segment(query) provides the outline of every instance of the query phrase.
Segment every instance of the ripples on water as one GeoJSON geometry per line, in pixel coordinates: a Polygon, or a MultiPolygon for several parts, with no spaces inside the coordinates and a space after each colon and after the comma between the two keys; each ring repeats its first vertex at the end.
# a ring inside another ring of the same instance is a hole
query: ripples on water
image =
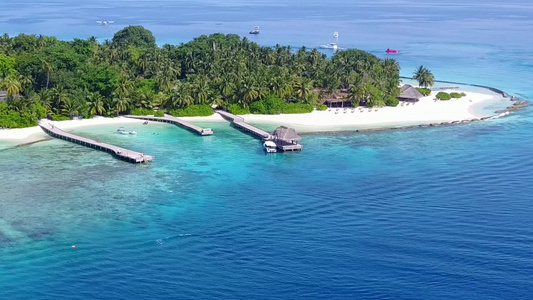
{"type": "Polygon", "coordinates": [[[163,125],[137,126],[138,137],[117,138],[112,132],[115,128],[79,129],[80,133],[154,154],[157,161],[146,166],[132,165],[117,161],[105,154],[59,141],[50,141],[0,153],[2,179],[1,188],[5,191],[1,205],[1,294],[8,298],[23,297],[55,298],[65,294],[75,298],[173,298],[238,297],[255,298],[267,295],[277,298],[452,298],[526,298],[530,293],[533,235],[531,226],[533,211],[530,201],[533,160],[527,155],[533,148],[529,113],[524,111],[523,116],[464,126],[384,133],[305,136],[306,150],[300,153],[263,155],[258,142],[223,123],[213,125],[216,135],[203,139],[176,127],[163,125]]]}

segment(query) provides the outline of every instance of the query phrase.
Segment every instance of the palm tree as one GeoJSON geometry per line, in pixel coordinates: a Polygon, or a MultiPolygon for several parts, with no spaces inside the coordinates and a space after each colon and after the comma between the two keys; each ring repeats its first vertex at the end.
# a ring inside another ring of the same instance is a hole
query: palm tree
{"type": "Polygon", "coordinates": [[[117,115],[118,116],[120,112],[126,111],[128,108],[130,99],[128,98],[124,95],[119,95],[113,99],[113,106],[115,111],[117,115]]]}
{"type": "Polygon", "coordinates": [[[61,87],[57,87],[53,89],[52,90],[53,98],[52,96],[53,102],[53,107],[57,113],[59,110],[62,104],[67,100],[69,96],[65,89],[61,87]]]}
{"type": "Polygon", "coordinates": [[[64,100],[62,109],[61,110],[62,113],[68,115],[71,119],[74,115],[78,115],[80,111],[81,107],[80,103],[72,100],[68,98],[64,100]]]}
{"type": "Polygon", "coordinates": [[[102,115],[106,110],[104,105],[104,101],[103,97],[100,93],[96,92],[87,95],[87,103],[89,107],[89,113],[92,115],[97,114],[102,115]]]}
{"type": "Polygon", "coordinates": [[[48,62],[43,60],[42,63],[42,69],[45,73],[46,72],[47,79],[46,82],[46,88],[47,90],[49,86],[50,72],[53,71],[53,66],[52,64],[48,62]]]}
{"type": "Polygon", "coordinates": [[[28,93],[33,83],[33,80],[31,76],[29,76],[19,75],[19,81],[21,85],[22,89],[23,92],[24,90],[24,94],[28,93]]]}
{"type": "Polygon", "coordinates": [[[421,66],[414,71],[414,74],[413,79],[417,80],[419,84],[420,87],[427,88],[433,86],[434,82],[434,77],[432,73],[426,68],[421,65],[421,66]]]}
{"type": "Polygon", "coordinates": [[[22,88],[21,84],[17,78],[11,75],[7,77],[2,81],[2,86],[5,88],[8,95],[18,95],[20,92],[22,88]]]}
{"type": "Polygon", "coordinates": [[[120,74],[120,76],[118,80],[117,85],[115,92],[116,93],[123,95],[129,95],[131,87],[133,86],[133,82],[129,80],[125,74],[120,74]]]}
{"type": "Polygon", "coordinates": [[[294,86],[294,92],[297,97],[302,100],[307,100],[308,96],[309,96],[313,89],[311,80],[302,77],[297,80],[294,86]]]}
{"type": "Polygon", "coordinates": [[[155,103],[156,97],[156,93],[155,95],[152,91],[148,91],[146,92],[142,92],[136,95],[135,96],[135,106],[142,108],[152,108],[154,103],[155,103]]]}
{"type": "Polygon", "coordinates": [[[46,109],[47,111],[51,111],[52,107],[52,100],[54,95],[53,94],[52,90],[46,89],[44,89],[39,92],[40,93],[34,94],[34,99],[35,101],[39,101],[46,109]]]}

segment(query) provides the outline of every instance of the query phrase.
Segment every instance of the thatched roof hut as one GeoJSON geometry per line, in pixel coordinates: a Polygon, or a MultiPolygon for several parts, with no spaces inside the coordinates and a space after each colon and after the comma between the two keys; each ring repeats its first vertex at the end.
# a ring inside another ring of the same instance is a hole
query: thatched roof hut
{"type": "Polygon", "coordinates": [[[411,85],[406,84],[401,87],[401,93],[399,97],[398,96],[398,100],[402,101],[406,101],[415,102],[419,101],[423,96],[416,88],[411,85]]]}
{"type": "Polygon", "coordinates": [[[301,140],[301,137],[296,133],[295,129],[286,127],[285,126],[281,126],[271,133],[274,139],[283,141],[288,142],[292,142],[296,141],[301,140]]]}

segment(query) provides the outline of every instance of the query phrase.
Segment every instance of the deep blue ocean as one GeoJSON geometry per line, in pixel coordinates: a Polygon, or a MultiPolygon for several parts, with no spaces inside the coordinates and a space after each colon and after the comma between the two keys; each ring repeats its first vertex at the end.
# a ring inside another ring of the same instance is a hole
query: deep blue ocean
{"type": "MultiPolygon", "coordinates": [[[[467,299],[532,299],[533,291],[533,114],[529,108],[502,119],[460,126],[389,132],[303,135],[303,152],[265,155],[258,141],[225,123],[198,124],[212,128],[215,135],[203,138],[169,124],[128,125],[138,136],[117,136],[114,126],[75,129],[76,133],[157,156],[155,161],[144,166],[121,162],[106,154],[55,139],[17,148],[2,142],[0,149],[0,299],[467,299]]],[[[255,25],[261,26],[261,34],[248,37],[262,45],[286,44],[313,47],[330,41],[333,31],[339,31],[341,47],[364,49],[384,58],[387,47],[401,50],[396,57],[406,77],[421,63],[433,71],[437,79],[490,85],[523,99],[533,100],[533,4],[529,0],[377,1],[315,1],[293,0],[248,1],[190,1],[58,0],[45,3],[25,0],[0,2],[0,31],[13,35],[21,32],[54,35],[64,39],[94,36],[109,40],[115,31],[129,24],[141,24],[152,31],[160,44],[185,42],[198,35],[216,32],[246,34],[255,25]],[[96,20],[115,20],[109,27],[98,27],[96,20]]]]}

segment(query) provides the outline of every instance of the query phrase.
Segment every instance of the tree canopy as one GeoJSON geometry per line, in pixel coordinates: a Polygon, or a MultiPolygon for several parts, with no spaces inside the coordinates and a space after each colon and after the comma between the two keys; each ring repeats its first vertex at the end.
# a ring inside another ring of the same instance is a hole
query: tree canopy
{"type": "Polygon", "coordinates": [[[114,34],[112,41],[114,43],[121,46],[151,47],[155,46],[155,38],[152,33],[148,30],[141,26],[128,26],[114,34]]]}
{"type": "MultiPolygon", "coordinates": [[[[260,111],[265,104],[265,111],[277,111],[268,107],[268,101],[261,104],[253,104],[271,96],[289,103],[299,103],[314,106],[333,96],[343,97],[359,105],[382,106],[394,102],[389,99],[399,96],[399,65],[394,59],[381,59],[365,51],[354,49],[339,52],[330,59],[315,49],[293,49],[287,46],[264,47],[233,34],[222,34],[202,35],[185,44],[156,47],[153,35],[141,26],[129,26],[116,33],[112,41],[99,42],[94,38],[83,40],[61,41],[52,37],[25,35],[11,37],[4,35],[0,37],[0,89],[7,90],[11,97],[6,109],[33,118],[29,123],[34,124],[41,111],[35,112],[36,107],[43,107],[46,113],[57,119],[79,115],[89,117],[96,115],[112,116],[136,109],[143,111],[184,109],[193,105],[213,105],[245,111],[260,111]]],[[[301,106],[284,106],[298,112],[301,106]]],[[[191,108],[189,112],[200,111],[191,108]]]]}
{"type": "Polygon", "coordinates": [[[433,86],[434,84],[434,76],[430,70],[421,65],[421,66],[414,71],[414,74],[413,79],[417,80],[419,84],[420,87],[424,88],[428,88],[433,86]]]}

